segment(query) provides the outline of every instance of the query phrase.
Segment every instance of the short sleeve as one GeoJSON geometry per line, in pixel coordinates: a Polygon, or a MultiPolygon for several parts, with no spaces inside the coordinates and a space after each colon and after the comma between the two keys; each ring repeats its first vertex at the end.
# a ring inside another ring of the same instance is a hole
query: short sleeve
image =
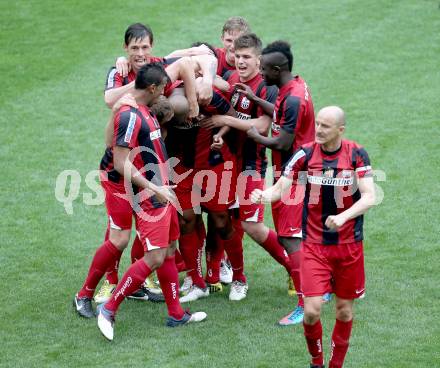
{"type": "Polygon", "coordinates": [[[294,133],[296,127],[299,114],[300,106],[301,106],[299,97],[293,96],[288,96],[285,100],[283,106],[283,112],[281,116],[281,120],[279,124],[283,130],[290,134],[294,133]]]}
{"type": "Polygon", "coordinates": [[[287,177],[290,179],[297,179],[299,173],[306,170],[306,154],[305,149],[301,148],[294,153],[285,166],[284,170],[283,171],[283,176],[287,177]]]}
{"type": "Polygon", "coordinates": [[[368,154],[364,148],[362,147],[358,147],[355,151],[355,171],[357,174],[359,178],[367,177],[371,177],[372,175],[372,168],[370,162],[370,160],[368,154]]]}
{"type": "Polygon", "coordinates": [[[107,74],[107,77],[105,87],[105,91],[111,89],[121,87],[124,83],[122,76],[118,73],[115,67],[112,67],[107,74]]]}
{"type": "Polygon", "coordinates": [[[137,115],[134,111],[127,110],[116,114],[115,118],[114,127],[114,145],[123,147],[132,148],[136,146],[136,125],[137,115]]]}

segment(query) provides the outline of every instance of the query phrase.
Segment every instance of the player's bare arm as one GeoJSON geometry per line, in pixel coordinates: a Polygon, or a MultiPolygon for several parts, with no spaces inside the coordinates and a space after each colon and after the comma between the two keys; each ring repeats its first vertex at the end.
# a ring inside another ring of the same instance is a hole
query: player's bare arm
{"type": "Polygon", "coordinates": [[[247,132],[248,137],[261,144],[268,148],[273,149],[280,151],[287,151],[291,149],[293,142],[294,138],[294,134],[287,133],[285,130],[281,129],[279,135],[275,137],[268,137],[261,135],[256,127],[251,127],[247,132]]]}
{"type": "Polygon", "coordinates": [[[171,58],[188,56],[209,55],[213,55],[213,51],[208,47],[206,45],[202,44],[202,45],[189,48],[185,49],[176,50],[164,57],[167,58],[171,58]]]}
{"type": "Polygon", "coordinates": [[[325,224],[329,229],[334,230],[338,230],[342,226],[349,220],[353,219],[367,212],[375,203],[375,195],[374,182],[372,177],[365,177],[358,180],[358,186],[361,196],[361,198],[357,201],[349,208],[341,213],[337,215],[327,217],[325,224]]]}
{"type": "Polygon", "coordinates": [[[174,186],[158,186],[146,179],[137,169],[132,163],[130,159],[130,149],[125,147],[115,146],[113,150],[115,170],[126,178],[130,178],[131,183],[154,194],[159,202],[164,203],[170,202],[175,204],[176,198],[174,193],[172,190],[174,186]]]}
{"type": "Polygon", "coordinates": [[[237,91],[244,94],[249,100],[253,101],[259,105],[263,109],[264,113],[271,117],[273,116],[274,108],[274,104],[270,102],[255,95],[255,94],[251,88],[247,85],[243,83],[236,83],[235,86],[237,87],[237,91]]]}
{"type": "Polygon", "coordinates": [[[261,189],[255,189],[251,194],[251,201],[256,204],[263,203],[267,204],[275,202],[281,199],[282,195],[290,190],[292,183],[292,179],[288,177],[282,176],[276,183],[276,184],[262,191],[261,189]]]}
{"type": "Polygon", "coordinates": [[[212,87],[214,83],[216,75],[217,65],[217,59],[212,55],[200,55],[191,57],[191,60],[194,64],[194,72],[201,75],[200,82],[196,84],[199,105],[208,105],[212,98],[212,87]]]}
{"type": "Polygon", "coordinates": [[[192,61],[187,57],[183,57],[167,67],[166,72],[171,80],[173,82],[177,80],[182,80],[184,83],[185,94],[188,100],[190,108],[189,114],[189,118],[193,118],[199,115],[199,106],[197,101],[196,88],[196,84],[194,72],[194,67],[192,61]]]}
{"type": "Polygon", "coordinates": [[[134,87],[135,83],[134,80],[126,85],[119,87],[110,89],[105,91],[104,98],[104,100],[106,104],[109,108],[112,108],[115,103],[123,96],[128,93],[130,93],[134,91],[134,87]]]}
{"type": "Polygon", "coordinates": [[[270,126],[271,120],[270,116],[264,115],[258,118],[246,120],[237,118],[231,116],[219,115],[214,115],[205,119],[201,122],[201,126],[207,129],[211,129],[226,126],[237,129],[243,131],[248,131],[251,127],[255,127],[260,134],[266,134],[270,126]]]}
{"type": "Polygon", "coordinates": [[[230,84],[222,78],[220,76],[216,75],[214,81],[214,86],[218,89],[223,92],[228,92],[230,89],[230,84]]]}

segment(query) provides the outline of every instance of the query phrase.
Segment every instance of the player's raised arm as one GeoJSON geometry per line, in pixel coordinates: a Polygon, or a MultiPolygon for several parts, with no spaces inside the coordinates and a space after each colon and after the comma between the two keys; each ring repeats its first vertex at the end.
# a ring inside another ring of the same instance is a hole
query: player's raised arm
{"type": "Polygon", "coordinates": [[[200,45],[192,47],[185,49],[176,50],[164,57],[167,58],[172,58],[189,56],[208,55],[213,55],[214,51],[207,46],[208,45],[202,43],[200,45]]]}
{"type": "Polygon", "coordinates": [[[179,79],[183,81],[184,83],[185,94],[188,100],[190,108],[189,114],[189,118],[196,117],[199,113],[199,106],[197,100],[196,89],[196,85],[194,71],[194,67],[191,60],[187,57],[183,57],[178,60],[167,67],[166,72],[172,82],[173,82],[179,79]]]}

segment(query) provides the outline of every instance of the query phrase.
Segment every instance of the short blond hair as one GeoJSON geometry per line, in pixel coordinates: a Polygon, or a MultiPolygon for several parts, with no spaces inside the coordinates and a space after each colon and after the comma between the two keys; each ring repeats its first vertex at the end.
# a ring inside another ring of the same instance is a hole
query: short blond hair
{"type": "Polygon", "coordinates": [[[238,31],[244,33],[250,33],[251,31],[250,27],[247,21],[243,17],[239,16],[233,16],[235,17],[230,17],[225,23],[222,30],[222,35],[223,35],[227,32],[238,31]]]}

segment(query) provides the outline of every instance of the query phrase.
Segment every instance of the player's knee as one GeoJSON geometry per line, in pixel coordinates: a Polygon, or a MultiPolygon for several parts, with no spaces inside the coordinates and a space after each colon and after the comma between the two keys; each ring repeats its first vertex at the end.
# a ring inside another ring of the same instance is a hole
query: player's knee
{"type": "Polygon", "coordinates": [[[151,270],[155,270],[161,266],[165,258],[167,249],[160,249],[154,251],[148,252],[145,254],[144,259],[146,263],[151,270]]]}
{"type": "Polygon", "coordinates": [[[320,299],[321,298],[307,298],[305,299],[304,310],[304,317],[305,323],[309,324],[313,324],[317,322],[319,320],[321,312],[321,307],[322,303],[320,299]]]}
{"type": "Polygon", "coordinates": [[[175,254],[176,246],[177,248],[176,244],[176,241],[173,241],[167,249],[167,253],[166,255],[167,257],[171,257],[175,254]]]}
{"type": "Polygon", "coordinates": [[[233,234],[233,228],[228,214],[218,213],[214,215],[212,215],[212,217],[215,229],[219,235],[221,239],[225,240],[230,238],[233,234]]]}
{"type": "Polygon", "coordinates": [[[304,311],[304,322],[311,325],[316,323],[320,318],[320,310],[305,308],[304,311]]]}
{"type": "Polygon", "coordinates": [[[196,216],[193,214],[184,214],[184,216],[179,216],[179,223],[180,229],[183,234],[187,234],[193,231],[194,231],[196,223],[196,216]]]}
{"type": "Polygon", "coordinates": [[[282,236],[278,237],[279,242],[282,244],[288,254],[291,254],[299,250],[302,239],[294,237],[296,238],[280,237],[282,236]]]}
{"type": "Polygon", "coordinates": [[[130,235],[131,231],[125,230],[119,231],[121,230],[111,230],[109,235],[109,239],[112,243],[118,250],[122,251],[126,248],[128,244],[130,239],[130,235]]]}
{"type": "Polygon", "coordinates": [[[353,309],[347,306],[342,306],[340,307],[336,307],[336,318],[341,321],[346,322],[352,320],[353,316],[353,309]]]}
{"type": "Polygon", "coordinates": [[[259,223],[255,223],[243,221],[242,220],[241,224],[244,231],[255,241],[259,243],[261,243],[265,241],[267,237],[267,231],[265,231],[264,225],[259,223]]]}

